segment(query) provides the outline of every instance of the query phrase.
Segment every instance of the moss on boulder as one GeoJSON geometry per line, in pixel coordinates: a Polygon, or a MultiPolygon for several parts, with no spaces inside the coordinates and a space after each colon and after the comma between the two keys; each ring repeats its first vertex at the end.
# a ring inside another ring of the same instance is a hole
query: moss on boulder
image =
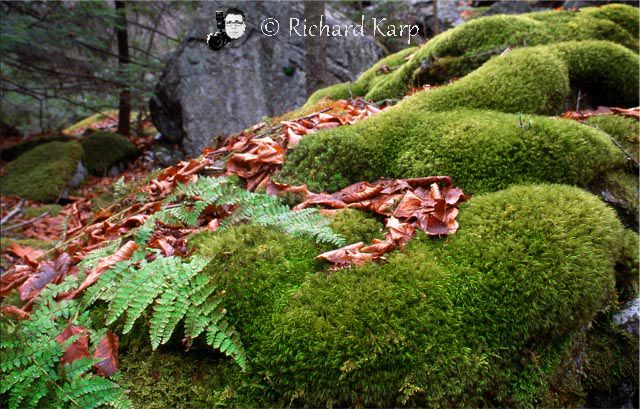
{"type": "Polygon", "coordinates": [[[95,175],[103,175],[107,173],[111,167],[123,162],[130,160],[139,154],[138,149],[126,138],[119,134],[103,131],[98,131],[91,134],[82,140],[81,143],[84,150],[84,154],[83,161],[89,171],[95,175]]]}
{"type": "Polygon", "coordinates": [[[586,186],[604,172],[623,163],[623,155],[602,132],[574,121],[536,116],[521,116],[490,111],[457,110],[446,112],[427,112],[403,106],[393,108],[371,118],[352,125],[317,133],[303,140],[288,155],[287,161],[279,177],[293,183],[307,183],[311,189],[333,191],[361,180],[372,181],[382,177],[419,177],[427,175],[450,175],[456,185],[473,194],[499,190],[513,184],[532,182],[554,182],[586,186]]]}
{"type": "Polygon", "coordinates": [[[227,393],[225,385],[230,381],[226,378],[234,369],[229,362],[218,360],[210,356],[196,353],[186,353],[172,350],[152,351],[148,349],[126,351],[123,355],[121,361],[121,369],[118,374],[118,384],[131,391],[129,395],[136,408],[153,409],[176,408],[195,408],[212,407],[223,401],[227,393]]]}
{"type": "Polygon", "coordinates": [[[436,241],[425,237],[411,242],[407,251],[391,257],[388,264],[339,271],[330,276],[312,276],[290,298],[285,309],[273,318],[271,329],[263,331],[257,365],[266,373],[283,401],[312,406],[336,405],[393,406],[399,405],[456,406],[532,406],[547,388],[546,350],[590,321],[606,304],[614,290],[613,268],[620,246],[622,228],[613,211],[594,196],[577,188],[557,185],[517,186],[473,199],[460,210],[460,231],[445,241],[436,241]]]}
{"type": "Polygon", "coordinates": [[[590,17],[594,17],[600,19],[605,19],[611,21],[626,30],[634,39],[638,39],[640,28],[640,15],[637,9],[624,4],[610,4],[600,7],[590,7],[581,9],[580,12],[590,17]]]}
{"type": "Polygon", "coordinates": [[[40,145],[51,142],[67,142],[72,140],[71,137],[64,135],[56,135],[52,136],[40,137],[31,138],[28,140],[12,145],[0,149],[0,159],[5,162],[13,161],[26,152],[40,145]]]}
{"type": "Polygon", "coordinates": [[[251,340],[258,329],[261,321],[270,315],[283,294],[300,284],[306,277],[319,269],[320,264],[313,259],[319,254],[317,245],[307,239],[291,237],[279,231],[257,226],[237,226],[220,233],[200,235],[192,240],[192,245],[200,255],[211,258],[211,262],[205,267],[204,273],[210,275],[221,289],[227,291],[223,305],[228,311],[230,322],[238,329],[242,341],[251,344],[251,340]]]}
{"type": "MultiPolygon", "coordinates": [[[[564,42],[548,46],[566,64],[572,89],[580,89],[588,94],[591,99],[603,105],[632,106],[638,105],[638,96],[639,92],[638,77],[640,70],[640,60],[639,55],[617,44],[605,41],[575,41],[573,42],[564,42]]],[[[531,49],[545,52],[543,46],[531,49]]]]}
{"type": "Polygon", "coordinates": [[[452,84],[412,95],[398,104],[403,107],[410,106],[420,109],[435,111],[448,110],[460,107],[491,109],[515,113],[519,112],[543,114],[554,114],[562,111],[563,101],[569,93],[569,85],[567,69],[562,60],[552,53],[546,53],[536,48],[523,48],[514,50],[504,55],[493,58],[476,70],[452,84]]]}
{"type": "MultiPolygon", "coordinates": [[[[539,12],[513,16],[500,15],[478,18],[440,34],[418,49],[403,50],[380,61],[360,76],[351,86],[367,98],[376,101],[403,97],[408,90],[409,85],[415,86],[440,83],[453,77],[460,77],[470,72],[493,55],[498,54],[508,47],[534,46],[566,41],[603,40],[619,44],[637,53],[638,45],[638,17],[637,8],[625,5],[607,5],[597,8],[586,8],[580,11],[548,12],[539,12]],[[428,76],[433,64],[438,65],[435,77],[428,76]],[[465,57],[465,63],[472,60],[473,64],[464,65],[460,59],[450,57],[465,57]],[[392,69],[384,73],[378,69],[385,65],[392,69]],[[415,54],[409,60],[403,59],[411,53],[415,54]]],[[[329,90],[320,90],[310,97],[308,104],[317,102],[322,97],[337,99],[344,97],[344,87],[335,87],[329,90]]]]}
{"type": "Polygon", "coordinates": [[[74,174],[78,164],[83,154],[83,150],[79,142],[50,142],[36,147],[28,151],[6,166],[6,175],[0,179],[3,194],[19,196],[28,199],[46,202],[57,201],[67,187],[74,174]]]}
{"type": "Polygon", "coordinates": [[[636,161],[640,160],[640,147],[639,143],[640,127],[637,120],[617,115],[598,115],[588,118],[586,123],[607,133],[623,147],[627,153],[631,155],[636,161]]]}
{"type": "Polygon", "coordinates": [[[638,337],[618,327],[610,320],[599,320],[589,332],[586,341],[584,356],[584,368],[585,378],[583,387],[586,394],[586,407],[601,407],[605,408],[626,407],[629,403],[633,404],[638,401],[639,368],[638,355],[639,357],[638,337]]]}

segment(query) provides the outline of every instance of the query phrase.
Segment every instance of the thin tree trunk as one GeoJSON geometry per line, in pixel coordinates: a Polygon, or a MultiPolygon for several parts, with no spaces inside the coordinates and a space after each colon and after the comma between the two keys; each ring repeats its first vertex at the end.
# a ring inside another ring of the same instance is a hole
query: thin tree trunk
{"type": "MultiPolygon", "coordinates": [[[[117,38],[118,48],[118,63],[122,77],[126,78],[127,65],[130,62],[129,53],[126,14],[126,5],[124,1],[115,1],[115,7],[118,14],[117,38]]],[[[131,96],[131,92],[128,85],[126,85],[120,92],[118,123],[117,132],[126,136],[130,135],[131,96]]]]}
{"type": "Polygon", "coordinates": [[[438,15],[438,0],[432,0],[433,2],[433,17],[434,21],[433,24],[433,28],[434,36],[439,34],[441,32],[440,23],[438,15]]]}
{"type": "MultiPolygon", "coordinates": [[[[327,66],[326,57],[326,41],[323,35],[318,35],[318,33],[314,36],[305,36],[306,58],[306,79],[307,95],[311,95],[314,91],[327,85],[327,77],[326,70],[327,66]]],[[[325,5],[324,1],[306,1],[304,4],[304,15],[307,25],[320,25],[320,16],[324,15],[325,5]]],[[[323,25],[327,22],[323,20],[323,25]]]]}

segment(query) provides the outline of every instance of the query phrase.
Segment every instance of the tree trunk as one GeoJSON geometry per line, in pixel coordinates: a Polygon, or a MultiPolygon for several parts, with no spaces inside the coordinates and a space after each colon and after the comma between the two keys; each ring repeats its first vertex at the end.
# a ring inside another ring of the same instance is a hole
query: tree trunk
{"type": "Polygon", "coordinates": [[[434,36],[438,35],[441,31],[439,18],[438,13],[438,0],[433,0],[433,20],[434,18],[433,24],[433,28],[434,36]]]}
{"type": "MultiPolygon", "coordinates": [[[[130,63],[126,16],[126,5],[124,1],[115,1],[115,7],[118,14],[117,23],[118,62],[121,76],[127,84],[127,65],[130,63]]],[[[120,90],[118,125],[117,133],[127,136],[130,135],[131,96],[131,92],[128,85],[120,90]]]]}
{"type": "MultiPolygon", "coordinates": [[[[314,91],[327,85],[326,62],[326,41],[324,36],[314,30],[315,36],[305,36],[306,57],[306,79],[307,95],[311,95],[314,91]]],[[[324,1],[306,1],[304,4],[304,15],[307,26],[320,24],[320,16],[324,15],[325,5],[324,1]]],[[[327,22],[323,20],[323,25],[327,22]]]]}

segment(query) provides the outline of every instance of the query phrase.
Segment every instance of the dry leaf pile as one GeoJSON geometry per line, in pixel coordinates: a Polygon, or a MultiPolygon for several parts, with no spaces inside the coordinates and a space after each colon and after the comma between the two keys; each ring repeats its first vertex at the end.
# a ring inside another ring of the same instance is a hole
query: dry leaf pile
{"type": "Polygon", "coordinates": [[[636,120],[640,120],[640,107],[631,108],[627,109],[623,108],[598,106],[595,110],[567,111],[561,116],[566,119],[570,119],[582,121],[594,116],[608,114],[613,114],[636,119],[636,120]]]}

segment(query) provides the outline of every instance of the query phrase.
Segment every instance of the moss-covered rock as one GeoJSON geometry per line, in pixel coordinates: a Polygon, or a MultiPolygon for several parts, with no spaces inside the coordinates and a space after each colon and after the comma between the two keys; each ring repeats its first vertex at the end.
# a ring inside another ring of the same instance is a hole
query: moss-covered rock
{"type": "Polygon", "coordinates": [[[107,173],[111,167],[123,162],[130,160],[139,154],[138,149],[126,138],[118,134],[104,131],[101,131],[92,133],[81,141],[84,152],[83,161],[89,171],[95,175],[103,175],[107,173]]]}
{"type": "Polygon", "coordinates": [[[6,170],[7,174],[0,179],[3,194],[19,196],[28,199],[47,202],[53,202],[60,198],[74,174],[78,164],[83,154],[83,150],[79,142],[50,142],[36,147],[28,151],[7,165],[6,170]]]}
{"type": "Polygon", "coordinates": [[[148,349],[128,351],[123,354],[117,380],[120,385],[130,391],[129,395],[136,408],[145,409],[186,408],[194,408],[212,407],[224,401],[225,395],[233,393],[226,390],[226,385],[229,381],[228,377],[234,370],[228,362],[218,360],[210,356],[201,354],[167,350],[154,352],[148,349]]]}
{"type": "Polygon", "coordinates": [[[640,70],[640,62],[637,54],[619,45],[604,41],[561,42],[554,45],[516,49],[504,55],[493,58],[476,70],[451,85],[416,94],[402,101],[400,105],[415,105],[422,109],[438,111],[458,107],[484,108],[516,113],[558,114],[564,110],[566,98],[570,97],[568,83],[590,96],[591,100],[603,104],[637,105],[638,101],[638,84],[637,77],[640,70]]]}
{"type": "Polygon", "coordinates": [[[364,96],[370,87],[370,83],[377,80],[381,68],[387,67],[389,71],[393,71],[405,63],[405,59],[410,55],[416,51],[419,47],[409,47],[381,59],[366,71],[353,83],[347,83],[335,84],[316,91],[310,96],[303,108],[309,108],[325,98],[336,100],[349,97],[364,96]]]}
{"type": "Polygon", "coordinates": [[[567,69],[563,61],[555,55],[536,48],[524,48],[514,50],[504,55],[493,58],[476,70],[452,84],[424,92],[417,93],[397,104],[404,107],[411,106],[418,109],[435,111],[448,110],[460,107],[493,109],[505,112],[520,113],[554,114],[562,111],[563,103],[569,92],[569,85],[567,69]]]}
{"type": "MultiPolygon", "coordinates": [[[[555,44],[548,47],[566,63],[572,88],[578,89],[587,94],[592,101],[596,101],[600,105],[634,106],[638,104],[639,85],[637,80],[640,72],[640,60],[639,55],[617,44],[605,41],[582,41],[578,42],[566,42],[555,44]]],[[[537,47],[532,49],[543,53],[545,48],[537,47]]]]}
{"type": "Polygon", "coordinates": [[[424,237],[410,243],[406,253],[390,257],[388,264],[339,271],[330,276],[312,276],[291,296],[285,309],[274,317],[270,331],[264,329],[260,344],[261,353],[255,361],[285,402],[315,406],[334,405],[393,406],[402,404],[436,406],[533,406],[547,388],[546,352],[553,343],[561,341],[590,321],[598,310],[604,307],[614,290],[613,267],[619,250],[622,228],[613,211],[593,195],[572,187],[555,185],[513,187],[504,191],[474,198],[461,209],[459,233],[443,242],[424,237]]]}
{"type": "Polygon", "coordinates": [[[589,331],[585,347],[584,366],[585,379],[584,386],[587,407],[601,407],[605,408],[624,407],[638,402],[639,366],[638,358],[639,354],[638,343],[638,338],[618,327],[610,320],[601,320],[595,324],[593,329],[589,331]]]}
{"type": "MultiPolygon", "coordinates": [[[[498,15],[476,19],[440,34],[418,49],[405,50],[385,58],[361,75],[351,86],[364,94],[366,98],[377,101],[405,96],[409,86],[442,83],[449,79],[467,74],[491,56],[509,47],[533,46],[565,41],[603,40],[619,44],[636,52],[638,48],[638,17],[637,8],[625,5],[608,5],[598,8],[587,8],[582,11],[546,12],[539,12],[513,16],[498,15]],[[465,61],[473,61],[468,65],[462,64],[460,59],[450,57],[465,57],[465,61]],[[437,65],[436,76],[431,77],[428,72],[434,69],[433,64],[437,65]],[[382,73],[379,68],[386,64],[391,70],[382,73]],[[407,62],[403,58],[411,53],[415,53],[407,62]]],[[[344,97],[344,87],[335,87],[328,90],[321,90],[312,95],[309,102],[315,102],[323,96],[335,99],[344,97]]]]}
{"type": "Polygon", "coordinates": [[[638,250],[640,244],[638,234],[632,230],[626,229],[624,233],[623,238],[621,253],[616,265],[616,290],[618,294],[618,298],[620,302],[628,302],[640,295],[640,277],[639,273],[640,265],[638,250]]]}
{"type": "Polygon", "coordinates": [[[203,234],[192,240],[192,245],[200,255],[212,258],[203,272],[212,277],[221,290],[227,291],[223,305],[228,311],[227,317],[238,330],[242,340],[250,345],[251,340],[258,329],[260,322],[270,315],[284,294],[297,286],[308,276],[319,269],[319,264],[314,258],[319,254],[317,245],[308,239],[290,237],[284,233],[263,227],[243,225],[231,228],[221,233],[203,234]]]}
{"type": "Polygon", "coordinates": [[[634,119],[616,115],[599,115],[588,118],[586,123],[599,129],[607,133],[623,147],[625,151],[637,161],[639,160],[640,148],[639,142],[640,128],[638,121],[634,119]]]}
{"type": "Polygon", "coordinates": [[[617,4],[610,4],[600,7],[590,7],[581,9],[580,12],[586,15],[600,19],[606,19],[611,21],[626,30],[634,39],[638,39],[640,28],[640,15],[637,10],[627,5],[617,4]]]}
{"type": "Polygon", "coordinates": [[[362,180],[376,180],[382,177],[419,177],[429,175],[450,175],[456,185],[473,194],[498,190],[517,183],[548,181],[586,186],[600,174],[623,163],[623,155],[602,132],[574,121],[536,116],[521,116],[488,111],[459,110],[447,112],[426,112],[404,106],[392,108],[371,118],[352,125],[317,133],[302,140],[294,150],[290,152],[280,177],[293,183],[308,183],[311,189],[332,191],[362,180]]]}
{"type": "Polygon", "coordinates": [[[72,140],[71,137],[64,135],[53,135],[55,136],[37,137],[12,145],[0,149],[0,159],[5,162],[13,161],[23,154],[37,146],[51,142],[67,142],[72,140]]]}
{"type": "Polygon", "coordinates": [[[637,174],[630,173],[617,169],[605,173],[590,189],[592,191],[600,195],[603,199],[617,210],[624,223],[630,228],[637,230],[639,225],[639,210],[640,190],[638,185],[639,181],[637,174]]]}

